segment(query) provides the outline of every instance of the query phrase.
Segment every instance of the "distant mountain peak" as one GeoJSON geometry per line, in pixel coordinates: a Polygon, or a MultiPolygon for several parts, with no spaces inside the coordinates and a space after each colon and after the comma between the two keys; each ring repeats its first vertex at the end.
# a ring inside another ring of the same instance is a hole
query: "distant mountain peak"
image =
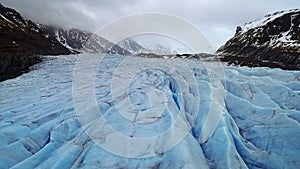
{"type": "Polygon", "coordinates": [[[63,45],[67,48],[75,53],[114,53],[123,55],[127,55],[131,53],[127,50],[93,33],[75,28],[67,29],[57,26],[45,25],[39,24],[39,27],[53,37],[54,37],[63,45]]]}
{"type": "Polygon", "coordinates": [[[131,38],[127,38],[123,40],[118,43],[119,46],[127,50],[132,54],[136,54],[141,52],[144,48],[143,46],[142,46],[134,40],[131,38]]]}
{"type": "Polygon", "coordinates": [[[137,41],[133,38],[126,38],[118,43],[119,46],[131,52],[131,54],[137,54],[135,55],[144,54],[165,55],[169,55],[187,53],[191,53],[189,52],[185,52],[190,50],[187,50],[189,49],[183,47],[177,48],[172,47],[164,44],[151,44],[151,45],[143,43],[140,43],[140,41],[137,41]]]}

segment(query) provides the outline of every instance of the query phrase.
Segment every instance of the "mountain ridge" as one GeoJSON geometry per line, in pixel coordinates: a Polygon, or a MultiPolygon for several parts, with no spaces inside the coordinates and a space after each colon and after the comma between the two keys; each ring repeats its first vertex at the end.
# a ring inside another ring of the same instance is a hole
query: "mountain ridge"
{"type": "Polygon", "coordinates": [[[126,55],[130,54],[130,52],[116,44],[113,43],[101,37],[94,33],[83,30],[77,29],[78,28],[65,29],[58,26],[57,26],[38,24],[40,29],[41,29],[45,32],[47,32],[50,36],[55,37],[57,41],[58,41],[64,46],[70,50],[75,53],[110,53],[115,54],[126,55]]]}
{"type": "Polygon", "coordinates": [[[92,33],[74,28],[66,30],[60,27],[48,26],[32,22],[32,21],[21,16],[19,12],[11,8],[5,7],[0,2],[0,82],[11,78],[14,78],[24,73],[29,71],[31,66],[42,61],[41,55],[66,55],[78,53],[105,53],[125,55],[129,55],[130,52],[107,40],[92,33]]]}
{"type": "Polygon", "coordinates": [[[300,70],[300,64],[300,9],[293,9],[286,11],[282,11],[267,15],[263,18],[246,24],[243,28],[238,26],[236,30],[236,34],[222,46],[217,50],[216,54],[225,56],[221,59],[235,65],[257,66],[280,67],[278,68],[293,70],[300,70]]]}
{"type": "Polygon", "coordinates": [[[23,18],[16,10],[9,8],[5,7],[0,4],[0,65],[0,81],[15,77],[29,70],[29,67],[41,61],[41,58],[37,57],[40,55],[61,55],[70,54],[72,53],[53,38],[49,36],[38,28],[36,24],[29,20],[23,18]]]}

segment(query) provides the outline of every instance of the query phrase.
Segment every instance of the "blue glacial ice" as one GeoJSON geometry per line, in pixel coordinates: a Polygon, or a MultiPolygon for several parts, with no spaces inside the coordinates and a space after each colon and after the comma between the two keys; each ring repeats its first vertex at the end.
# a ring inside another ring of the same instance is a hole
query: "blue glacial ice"
{"type": "Polygon", "coordinates": [[[286,71],[279,69],[226,66],[220,63],[189,60],[127,57],[116,55],[106,55],[101,62],[89,62],[100,56],[92,55],[72,55],[46,59],[43,63],[36,65],[32,71],[14,79],[8,80],[0,83],[0,168],[42,168],[157,168],[296,168],[300,168],[300,71],[286,71]],[[87,63],[78,64],[78,60],[82,59],[87,63]],[[78,82],[73,76],[77,73],[78,82]],[[96,71],[92,71],[93,65],[96,71]]]}

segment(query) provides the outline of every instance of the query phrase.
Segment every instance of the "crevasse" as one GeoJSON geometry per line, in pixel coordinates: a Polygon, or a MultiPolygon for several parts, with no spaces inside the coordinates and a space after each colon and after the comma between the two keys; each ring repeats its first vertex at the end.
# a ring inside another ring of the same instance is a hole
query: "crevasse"
{"type": "MultiPolygon", "coordinates": [[[[124,57],[116,55],[107,55],[99,65],[95,78],[95,95],[101,114],[117,132],[129,137],[136,138],[151,137],[168,130],[172,125],[175,118],[179,117],[191,130],[179,143],[168,151],[163,150],[176,137],[176,133],[162,137],[159,143],[155,148],[154,156],[142,158],[132,158],[119,156],[107,151],[97,144],[86,133],[90,126],[82,126],[74,107],[72,86],[74,66],[78,57],[96,57],[92,55],[62,56],[55,59],[48,59],[36,66],[32,71],[17,78],[0,83],[0,168],[299,168],[300,130],[299,126],[300,116],[300,71],[284,71],[279,69],[236,67],[223,65],[220,69],[213,69],[220,64],[204,62],[197,60],[186,60],[188,67],[166,67],[171,69],[160,69],[160,65],[174,65],[175,61],[170,59],[131,58],[121,67],[124,57]],[[115,84],[118,95],[117,99],[112,96],[112,84],[115,78],[122,83],[131,78],[128,90],[123,90],[122,84],[115,84]],[[128,120],[125,113],[130,110],[136,112],[133,120],[128,120]],[[148,63],[155,63],[154,67],[147,68],[148,63]],[[137,72],[133,72],[141,67],[145,67],[137,72]],[[189,72],[180,70],[187,68],[189,72]],[[116,104],[122,105],[120,110],[116,104]],[[222,77],[219,71],[223,71],[222,77]]],[[[124,148],[128,151],[140,148],[138,144],[129,146],[115,145],[124,148]]],[[[102,136],[102,142],[108,141],[102,136]]]]}

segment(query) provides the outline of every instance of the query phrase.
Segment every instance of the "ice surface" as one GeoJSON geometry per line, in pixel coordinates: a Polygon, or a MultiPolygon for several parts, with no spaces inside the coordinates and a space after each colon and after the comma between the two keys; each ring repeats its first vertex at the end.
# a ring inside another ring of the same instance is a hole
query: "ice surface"
{"type": "MultiPolygon", "coordinates": [[[[190,72],[181,71],[180,65],[172,66],[177,64],[176,59],[131,58],[125,63],[125,56],[113,55],[106,56],[99,66],[95,76],[94,91],[100,114],[87,125],[83,125],[75,112],[72,86],[74,65],[77,57],[92,58],[96,55],[74,55],[48,59],[35,67],[33,71],[16,78],[0,83],[0,168],[153,168],[299,168],[300,144],[300,71],[286,71],[279,69],[223,66],[218,63],[208,63],[197,60],[185,60],[190,72]],[[139,144],[119,145],[122,140],[113,140],[116,149],[121,149],[128,154],[143,149],[152,156],[147,157],[142,153],[140,157],[132,158],[117,155],[106,150],[97,143],[94,138],[89,137],[87,131],[94,131],[101,135],[104,145],[116,132],[133,139],[153,137],[166,131],[171,127],[179,129],[174,131],[184,130],[190,126],[191,130],[178,144],[166,151],[167,146],[181,134],[172,132],[168,135],[160,137],[160,141],[149,150],[139,144]],[[91,128],[93,120],[97,121],[98,116],[103,116],[115,131],[107,134],[108,128],[104,125],[98,129],[91,128]],[[173,125],[176,118],[181,122],[177,125],[173,125]],[[189,72],[193,75],[194,79],[190,79],[189,72]],[[130,111],[134,112],[134,116],[129,115],[130,111]],[[160,69],[165,66],[170,70],[160,69]]],[[[82,108],[88,111],[93,111],[93,107],[86,105],[82,108]]],[[[78,67],[83,71],[88,67],[78,67]]],[[[85,81],[83,86],[90,83],[85,81]]]]}

